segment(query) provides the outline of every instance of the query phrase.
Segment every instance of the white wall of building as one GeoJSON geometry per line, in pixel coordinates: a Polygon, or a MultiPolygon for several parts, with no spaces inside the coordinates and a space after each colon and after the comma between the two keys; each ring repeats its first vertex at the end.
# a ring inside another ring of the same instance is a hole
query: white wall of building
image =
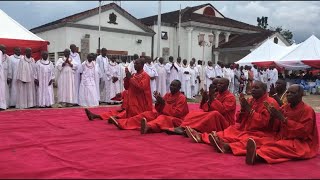
{"type": "MultiPolygon", "coordinates": [[[[151,56],[151,47],[152,37],[148,36],[136,35],[120,33],[112,32],[101,31],[101,48],[104,47],[108,49],[108,50],[127,51],[129,55],[137,54],[141,55],[142,52],[145,52],[147,56],[151,56]],[[141,44],[138,44],[137,41],[138,39],[142,40],[141,44]]],[[[98,39],[99,35],[98,31],[94,30],[84,29],[71,27],[67,27],[67,33],[68,35],[66,40],[68,44],[74,44],[81,49],[81,39],[84,38],[85,34],[90,34],[90,52],[95,53],[98,48],[98,39]]]]}
{"type": "MultiPolygon", "coordinates": [[[[144,30],[139,27],[123,16],[114,10],[112,9],[110,10],[108,10],[102,13],[101,14],[101,26],[103,27],[107,27],[112,28],[129,30],[133,31],[144,32],[144,30]],[[112,24],[108,23],[109,21],[109,14],[110,14],[113,13],[117,15],[117,17],[116,22],[119,24],[112,24]]],[[[99,15],[95,15],[84,19],[77,22],[75,23],[78,24],[84,24],[88,25],[99,26],[99,15]]]]}
{"type": "MultiPolygon", "coordinates": [[[[60,27],[62,28],[53,29],[51,30],[38,33],[35,34],[40,37],[42,37],[41,38],[50,42],[50,45],[48,45],[48,52],[51,53],[55,53],[60,52],[65,50],[63,49],[69,48],[69,45],[71,44],[67,44],[66,37],[67,39],[66,32],[66,27],[60,27]]],[[[55,56],[57,59],[57,54],[55,56]]]]}

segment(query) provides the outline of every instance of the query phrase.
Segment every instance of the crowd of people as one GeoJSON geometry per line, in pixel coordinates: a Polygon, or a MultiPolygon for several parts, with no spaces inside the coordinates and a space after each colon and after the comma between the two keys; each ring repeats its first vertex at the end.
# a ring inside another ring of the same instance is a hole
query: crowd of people
{"type": "MultiPolygon", "coordinates": [[[[14,54],[9,57],[6,53],[6,46],[0,45],[1,56],[0,75],[1,75],[0,94],[4,95],[0,102],[0,109],[14,108],[51,107],[55,102],[55,98],[53,85],[56,84],[58,88],[57,93],[57,103],[68,107],[77,105],[84,106],[97,106],[101,103],[114,104],[120,103],[119,100],[124,89],[124,80],[126,73],[126,69],[131,73],[136,73],[134,66],[134,61],[140,57],[136,53],[131,62],[127,62],[126,58],[121,59],[121,63],[115,56],[107,56],[107,48],[102,48],[98,56],[92,53],[87,56],[82,63],[80,56],[76,51],[77,47],[72,43],[69,49],[64,49],[64,57],[58,59],[55,66],[48,58],[48,52],[42,52],[41,59],[35,61],[32,57],[32,48],[26,48],[23,56],[20,47],[14,48],[14,54]]],[[[229,79],[229,91],[237,96],[241,93],[250,94],[253,81],[258,80],[267,84],[268,92],[278,79],[278,71],[274,66],[267,69],[259,69],[255,66],[240,66],[236,64],[229,64],[225,65],[221,62],[214,66],[210,60],[206,66],[201,60],[196,61],[194,57],[189,62],[185,59],[177,58],[175,62],[173,56],[169,57],[169,63],[164,63],[163,57],[152,59],[148,56],[143,56],[145,63],[143,69],[150,77],[150,84],[152,92],[156,91],[163,95],[169,91],[170,82],[177,79],[181,82],[181,92],[189,99],[193,99],[203,90],[208,90],[210,85],[215,78],[224,77],[229,79]]],[[[153,96],[153,103],[156,99],[153,96]]]]}
{"type": "Polygon", "coordinates": [[[57,80],[58,92],[58,101],[69,106],[76,104],[83,106],[98,106],[100,101],[111,103],[122,102],[120,108],[100,114],[94,114],[88,109],[84,109],[88,119],[92,121],[95,119],[106,120],[121,130],[130,129],[140,130],[141,134],[165,132],[169,134],[183,135],[190,138],[197,143],[206,143],[212,145],[219,153],[229,153],[246,156],[246,163],[252,165],[259,161],[264,161],[268,163],[276,163],[293,160],[314,158],[317,154],[319,147],[318,133],[315,113],[313,109],[302,101],[304,91],[303,87],[297,84],[291,85],[287,90],[287,82],[283,79],[278,79],[278,71],[274,66],[267,69],[248,66],[242,67],[235,64],[224,65],[221,61],[214,68],[211,60],[206,67],[199,60],[196,66],[194,57],[189,63],[186,59],[177,58],[176,63],[171,56],[168,63],[164,64],[164,59],[160,57],[153,60],[147,56],[140,57],[135,55],[134,60],[129,63],[124,58],[121,63],[117,63],[117,59],[112,55],[108,60],[106,48],[101,48],[101,55],[88,54],[85,61],[81,63],[80,57],[76,51],[76,46],[72,44],[69,49],[64,49],[64,57],[58,59],[56,66],[48,60],[48,52],[42,52],[40,60],[36,61],[31,57],[32,49],[26,47],[24,56],[22,56],[20,48],[15,48],[12,56],[6,55],[6,47],[0,44],[0,108],[5,109],[9,107],[24,108],[37,107],[50,107],[54,102],[53,81],[57,80]],[[187,99],[192,99],[199,93],[202,97],[198,110],[189,111],[187,99]],[[241,108],[239,112],[236,112],[236,96],[238,96],[241,108]],[[250,98],[245,98],[244,94],[251,94],[250,98]]]}

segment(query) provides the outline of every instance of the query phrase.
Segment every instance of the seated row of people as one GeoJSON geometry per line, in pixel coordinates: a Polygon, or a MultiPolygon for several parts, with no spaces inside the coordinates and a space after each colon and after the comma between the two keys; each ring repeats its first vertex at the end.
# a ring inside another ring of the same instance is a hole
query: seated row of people
{"type": "Polygon", "coordinates": [[[124,103],[120,111],[113,111],[100,115],[94,114],[87,109],[86,110],[87,115],[90,120],[97,118],[107,120],[120,129],[135,129],[140,130],[141,134],[164,132],[171,134],[179,134],[190,138],[195,142],[202,142],[212,145],[219,153],[231,153],[238,156],[242,155],[246,157],[246,164],[255,164],[256,160],[263,160],[269,163],[277,163],[287,161],[293,159],[308,159],[316,156],[319,148],[319,144],[315,113],[313,109],[302,101],[303,89],[298,85],[293,85],[284,93],[283,88],[284,80],[278,80],[275,89],[276,93],[269,96],[267,92],[267,85],[259,81],[254,82],[252,88],[252,98],[246,99],[242,93],[239,97],[241,107],[240,111],[236,113],[236,100],[234,95],[228,91],[229,80],[225,78],[216,78],[210,86],[209,92],[202,92],[202,100],[200,104],[200,110],[189,111],[186,98],[180,91],[181,85],[179,80],[172,81],[170,85],[170,92],[162,98],[157,91],[152,94],[156,100],[155,109],[152,109],[151,89],[148,85],[149,76],[144,76],[143,65],[143,60],[140,59],[135,62],[135,66],[137,73],[132,75],[128,71],[125,81],[127,93],[123,93],[124,103]],[[286,94],[287,100],[284,102],[284,94],[286,94]]]}

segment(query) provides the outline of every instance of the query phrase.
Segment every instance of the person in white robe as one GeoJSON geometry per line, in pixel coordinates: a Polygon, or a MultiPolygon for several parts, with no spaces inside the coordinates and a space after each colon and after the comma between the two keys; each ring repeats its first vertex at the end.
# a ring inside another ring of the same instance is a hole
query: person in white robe
{"type": "Polygon", "coordinates": [[[178,57],[175,63],[175,65],[178,69],[179,70],[178,75],[178,79],[181,83],[182,79],[183,73],[181,70],[183,63],[182,65],[181,59],[182,61],[181,57],[178,57]]]}
{"type": "Polygon", "coordinates": [[[251,69],[253,72],[253,84],[254,82],[255,81],[260,81],[260,79],[257,66],[258,65],[254,65],[251,69]]]}
{"type": "Polygon", "coordinates": [[[80,73],[82,72],[81,67],[82,69],[81,62],[81,61],[79,53],[77,53],[77,48],[75,44],[71,44],[70,47],[71,52],[70,53],[70,57],[73,61],[73,64],[77,64],[77,68],[75,74],[75,82],[74,80],[75,86],[75,96],[77,97],[75,103],[76,104],[80,104],[78,103],[79,99],[79,94],[80,78],[80,73]]]}
{"type": "Polygon", "coordinates": [[[6,80],[5,69],[5,64],[4,64],[6,56],[3,49],[4,49],[4,45],[0,45],[0,110],[4,110],[8,107],[7,106],[6,89],[7,79],[6,80]]]}
{"type": "Polygon", "coordinates": [[[275,87],[276,82],[278,79],[278,70],[274,67],[276,66],[271,66],[271,70],[269,71],[270,77],[269,75],[270,81],[270,87],[273,85],[275,87]]]}
{"type": "Polygon", "coordinates": [[[138,54],[134,54],[133,59],[129,64],[128,69],[131,74],[137,73],[136,72],[136,71],[134,67],[134,64],[135,60],[139,58],[139,55],[138,54]]]}
{"type": "Polygon", "coordinates": [[[59,70],[58,85],[58,102],[68,106],[72,106],[72,104],[74,104],[78,101],[78,97],[76,96],[75,77],[75,72],[76,74],[78,64],[73,62],[73,60],[70,56],[70,50],[65,48],[64,52],[64,56],[63,58],[59,58],[56,65],[58,70],[59,70]]]}
{"type": "Polygon", "coordinates": [[[159,61],[155,66],[158,76],[156,80],[157,84],[157,88],[156,91],[159,92],[161,96],[164,96],[166,94],[167,90],[167,81],[166,83],[167,77],[167,71],[164,64],[164,58],[160,57],[158,61],[159,61]]]}
{"type": "MultiPolygon", "coordinates": [[[[95,68],[95,82],[97,94],[98,101],[100,102],[100,97],[101,99],[100,93],[101,95],[100,90],[100,80],[102,76],[101,72],[100,71],[100,67],[98,63],[96,62],[96,58],[94,58],[95,68]]],[[[96,57],[96,56],[97,55],[93,56],[96,57]]]]}
{"type": "Polygon", "coordinates": [[[95,79],[96,74],[96,70],[95,69],[97,68],[96,64],[94,60],[94,53],[93,55],[92,53],[87,55],[87,60],[82,63],[81,74],[81,80],[79,90],[79,105],[82,106],[98,106],[99,104],[99,100],[97,92],[96,81],[96,77],[95,79]]]}
{"type": "Polygon", "coordinates": [[[205,83],[205,72],[203,64],[202,66],[202,61],[200,60],[198,60],[198,63],[197,68],[199,76],[198,80],[199,82],[198,89],[199,95],[201,90],[205,90],[205,85],[204,87],[205,83]]]}
{"type": "Polygon", "coordinates": [[[169,92],[170,83],[174,80],[180,80],[179,77],[179,71],[180,67],[175,63],[173,62],[174,60],[172,56],[169,57],[169,61],[170,62],[166,63],[165,68],[167,73],[166,88],[166,92],[169,92]]]}
{"type": "Polygon", "coordinates": [[[192,98],[191,91],[191,75],[190,68],[187,64],[187,60],[185,58],[183,61],[183,64],[181,68],[181,72],[183,73],[182,77],[181,86],[181,90],[188,99],[191,99],[192,98]]]}
{"type": "Polygon", "coordinates": [[[14,107],[16,106],[17,92],[17,71],[18,65],[20,61],[21,57],[22,58],[21,54],[21,50],[19,47],[15,47],[17,48],[14,48],[14,54],[9,57],[9,63],[8,78],[8,82],[10,90],[10,101],[9,105],[10,107],[14,107]]]}
{"type": "Polygon", "coordinates": [[[112,104],[119,103],[118,101],[110,100],[113,98],[119,93],[120,93],[120,87],[119,83],[120,73],[121,70],[119,65],[116,61],[116,57],[114,56],[113,55],[106,66],[105,64],[105,81],[106,97],[105,102],[109,103],[107,104],[112,104]]]}
{"type": "Polygon", "coordinates": [[[100,93],[100,99],[101,103],[102,101],[103,103],[106,98],[106,96],[105,91],[106,93],[105,86],[105,79],[104,74],[105,76],[105,71],[104,67],[109,63],[109,60],[107,56],[107,50],[106,48],[102,48],[101,50],[101,54],[96,58],[96,62],[99,67],[100,71],[98,72],[102,73],[100,75],[99,87],[100,93]]]}
{"type": "Polygon", "coordinates": [[[36,86],[37,88],[37,105],[40,107],[50,107],[55,103],[54,99],[53,82],[55,78],[54,71],[55,71],[54,66],[52,62],[48,60],[48,52],[44,50],[41,54],[42,58],[36,62],[35,69],[34,77],[36,86]]]}
{"type": "MultiPolygon", "coordinates": [[[[214,69],[215,69],[215,73],[216,77],[223,77],[223,73],[222,69],[223,67],[223,63],[219,61],[218,61],[214,69]]],[[[211,85],[206,85],[209,86],[211,85]]]]}
{"type": "Polygon", "coordinates": [[[3,79],[5,88],[5,92],[4,96],[6,99],[6,108],[8,108],[10,104],[10,98],[8,82],[7,78],[8,80],[9,63],[9,57],[6,53],[6,46],[2,45],[0,45],[0,50],[2,53],[2,58],[0,59],[1,61],[1,65],[4,77],[3,79]]]}
{"type": "MultiPolygon", "coordinates": [[[[156,91],[157,91],[157,85],[156,80],[158,76],[158,74],[156,69],[153,65],[152,67],[151,61],[152,61],[151,57],[147,56],[145,56],[145,63],[143,68],[146,73],[150,76],[150,83],[151,91],[152,93],[156,91]]],[[[152,96],[153,101],[155,102],[156,100],[154,96],[152,96]]]]}
{"type": "Polygon", "coordinates": [[[124,85],[124,79],[126,76],[125,69],[128,68],[129,64],[128,62],[127,64],[127,60],[126,57],[122,57],[121,61],[122,60],[123,61],[119,64],[120,68],[120,74],[119,79],[118,83],[119,81],[120,92],[123,92],[125,90],[124,85]]]}
{"type": "Polygon", "coordinates": [[[247,87],[249,76],[248,67],[246,64],[243,70],[244,76],[245,81],[243,91],[242,93],[246,95],[247,93],[247,87]]]}
{"type": "Polygon", "coordinates": [[[34,65],[35,61],[34,60],[31,56],[32,52],[31,48],[26,48],[25,51],[25,56],[23,56],[19,62],[17,69],[17,91],[16,108],[21,109],[34,107],[36,103],[34,77],[34,65]]]}
{"type": "Polygon", "coordinates": [[[191,99],[195,99],[195,95],[196,96],[198,92],[197,93],[198,88],[197,88],[199,84],[198,83],[198,72],[195,65],[194,64],[195,61],[190,61],[190,67],[189,65],[190,71],[190,77],[191,93],[191,99]]]}
{"type": "Polygon", "coordinates": [[[239,69],[239,64],[235,64],[234,67],[236,67],[232,70],[234,70],[234,93],[237,97],[240,93],[239,92],[240,84],[241,78],[240,80],[241,74],[241,73],[239,69]]]}
{"type": "Polygon", "coordinates": [[[210,92],[209,91],[209,88],[212,83],[213,80],[216,76],[215,68],[212,65],[212,61],[208,61],[208,64],[205,69],[206,82],[205,85],[206,91],[210,92]]]}
{"type": "Polygon", "coordinates": [[[228,70],[230,81],[229,82],[229,91],[234,94],[235,92],[235,87],[234,89],[235,85],[235,77],[234,68],[234,64],[230,64],[230,66],[228,70]]]}

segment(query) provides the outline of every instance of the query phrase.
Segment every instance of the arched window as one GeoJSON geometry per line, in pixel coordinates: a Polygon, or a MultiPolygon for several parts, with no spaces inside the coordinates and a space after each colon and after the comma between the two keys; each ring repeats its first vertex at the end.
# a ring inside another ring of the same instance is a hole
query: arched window
{"type": "Polygon", "coordinates": [[[203,15],[211,16],[215,16],[215,12],[212,7],[206,7],[203,12],[203,15]]]}
{"type": "Polygon", "coordinates": [[[274,39],[274,43],[277,44],[278,44],[278,38],[276,36],[274,39]]]}

